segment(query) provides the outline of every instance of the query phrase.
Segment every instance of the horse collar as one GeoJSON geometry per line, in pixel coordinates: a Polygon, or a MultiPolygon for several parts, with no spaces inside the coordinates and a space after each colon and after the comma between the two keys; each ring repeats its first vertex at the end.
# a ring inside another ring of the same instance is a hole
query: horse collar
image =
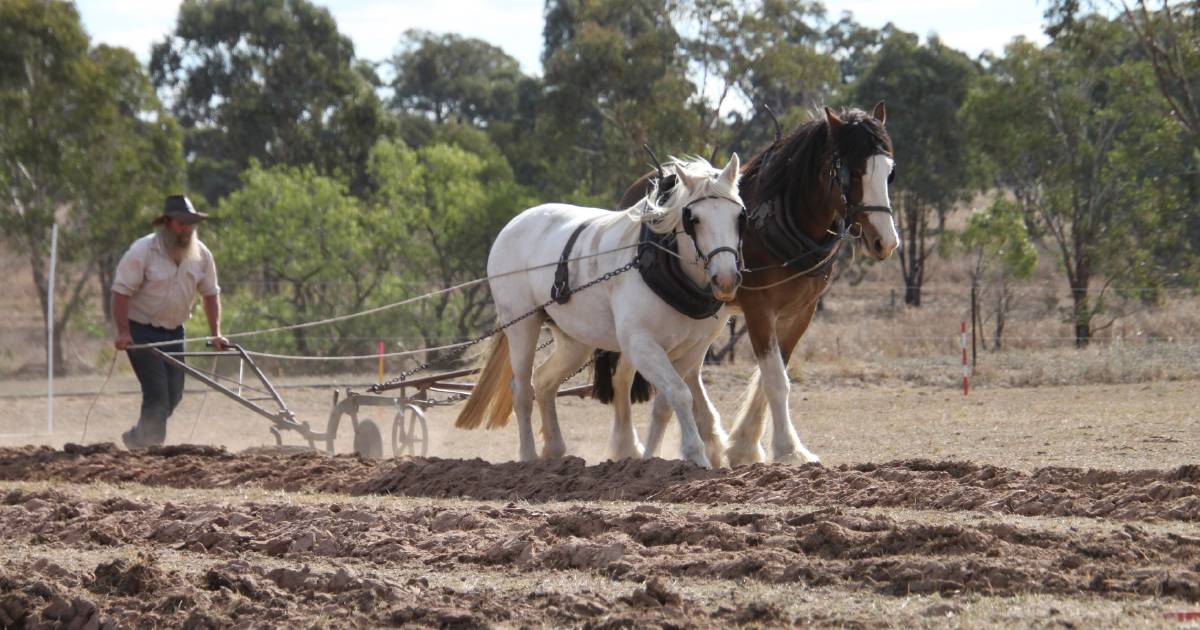
{"type": "Polygon", "coordinates": [[[644,281],[655,294],[676,310],[694,319],[702,319],[716,315],[724,303],[714,298],[708,288],[699,286],[683,270],[679,257],[672,252],[677,252],[677,241],[675,233],[659,234],[654,232],[646,225],[642,225],[638,250],[637,267],[644,281]]]}
{"type": "Polygon", "coordinates": [[[833,261],[833,254],[846,237],[847,229],[846,222],[841,216],[837,216],[827,236],[819,242],[807,236],[799,225],[795,224],[789,213],[780,211],[777,200],[773,199],[759,205],[751,214],[751,224],[760,240],[771,255],[782,262],[781,266],[789,268],[808,270],[808,275],[817,276],[833,261]]]}

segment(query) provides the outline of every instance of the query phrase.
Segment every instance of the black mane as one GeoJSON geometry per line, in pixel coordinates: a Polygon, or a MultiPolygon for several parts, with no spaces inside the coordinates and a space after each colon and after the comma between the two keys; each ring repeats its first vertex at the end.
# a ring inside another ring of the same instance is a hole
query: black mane
{"type": "MultiPolygon", "coordinates": [[[[829,145],[828,120],[822,111],[810,121],[800,126],[797,130],[755,155],[744,169],[740,184],[747,207],[752,210],[766,201],[779,198],[789,210],[803,207],[806,192],[822,184],[821,180],[831,161],[833,152],[829,145]]],[[[855,108],[838,113],[843,123],[836,139],[837,150],[841,158],[852,168],[874,155],[881,153],[892,156],[891,140],[882,125],[866,112],[855,108]]]]}

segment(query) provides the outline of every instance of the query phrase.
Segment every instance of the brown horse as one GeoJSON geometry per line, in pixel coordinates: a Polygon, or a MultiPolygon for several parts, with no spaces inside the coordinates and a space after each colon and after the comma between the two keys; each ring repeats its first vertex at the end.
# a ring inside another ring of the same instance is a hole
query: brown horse
{"type": "MultiPolygon", "coordinates": [[[[819,298],[828,285],[835,255],[846,238],[857,239],[865,253],[883,261],[900,245],[887,195],[894,168],[892,143],[884,127],[887,112],[881,101],[870,114],[856,109],[836,113],[827,106],[822,114],[760,152],[743,167],[740,189],[750,216],[743,238],[744,281],[733,305],[740,309],[746,321],[758,368],[746,392],[728,448],[719,421],[701,386],[698,372],[687,376],[698,420],[707,415],[712,421],[700,423],[712,465],[720,465],[723,450],[730,466],[766,461],[761,441],[765,428],[765,412],[769,407],[773,420],[773,462],[799,463],[819,461],[801,442],[790,419],[788,407],[789,382],[785,368],[794,349],[811,322],[819,298]]],[[[607,367],[597,363],[596,390],[611,391],[616,409],[613,449],[615,457],[630,456],[639,450],[630,418],[630,391],[635,374],[626,362],[607,367]]],[[[672,409],[659,396],[655,401],[645,455],[654,454],[672,409]]],[[[645,196],[656,173],[646,173],[625,192],[620,205],[625,208],[645,196]]]]}

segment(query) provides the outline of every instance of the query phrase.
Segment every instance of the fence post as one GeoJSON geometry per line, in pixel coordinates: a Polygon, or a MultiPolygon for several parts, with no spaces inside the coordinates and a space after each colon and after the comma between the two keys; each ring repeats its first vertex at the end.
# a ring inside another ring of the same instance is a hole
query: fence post
{"type": "Polygon", "coordinates": [[[965,320],[961,322],[961,338],[962,360],[962,376],[963,393],[966,397],[969,392],[969,380],[970,368],[967,359],[967,326],[965,320]]]}

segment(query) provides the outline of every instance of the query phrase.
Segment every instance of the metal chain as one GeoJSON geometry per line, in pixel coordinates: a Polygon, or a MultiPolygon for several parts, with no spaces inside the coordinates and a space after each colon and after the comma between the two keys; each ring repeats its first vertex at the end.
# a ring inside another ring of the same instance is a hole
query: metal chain
{"type": "MultiPolygon", "coordinates": [[[[556,302],[552,299],[541,304],[513,319],[495,327],[489,332],[470,340],[454,350],[452,354],[442,357],[435,361],[422,362],[413,368],[401,372],[399,376],[383,383],[373,385],[368,389],[373,393],[380,393],[385,390],[403,382],[413,375],[428,369],[434,365],[444,363],[453,358],[459,357],[468,349],[492,337],[510,327],[541,311],[548,306],[556,302]]],[[[609,280],[636,267],[638,262],[636,258],[621,267],[606,273],[570,291],[570,296],[609,280]]]]}

